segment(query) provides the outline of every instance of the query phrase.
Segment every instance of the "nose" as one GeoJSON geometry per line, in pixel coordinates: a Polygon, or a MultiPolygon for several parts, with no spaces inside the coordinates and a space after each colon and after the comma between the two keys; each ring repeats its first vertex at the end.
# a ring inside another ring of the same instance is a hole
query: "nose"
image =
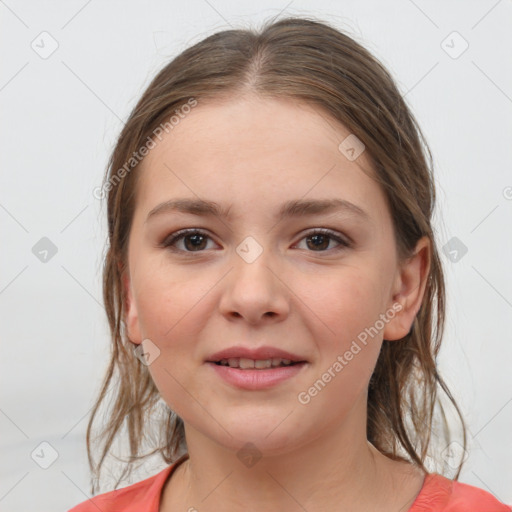
{"type": "Polygon", "coordinates": [[[235,252],[233,256],[233,269],[226,277],[219,307],[221,313],[230,320],[243,319],[248,323],[254,325],[264,322],[281,322],[288,316],[290,307],[289,303],[290,291],[282,276],[272,265],[264,250],[261,255],[254,261],[250,262],[246,261],[235,252]]]}

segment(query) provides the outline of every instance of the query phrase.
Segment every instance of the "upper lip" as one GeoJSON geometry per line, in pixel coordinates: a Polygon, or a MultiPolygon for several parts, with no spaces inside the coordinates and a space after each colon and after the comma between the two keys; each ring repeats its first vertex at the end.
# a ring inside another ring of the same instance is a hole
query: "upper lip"
{"type": "Polygon", "coordinates": [[[305,359],[297,355],[278,348],[276,348],[269,346],[263,346],[256,348],[250,348],[242,346],[233,346],[215,353],[207,358],[207,362],[218,362],[223,359],[236,358],[245,358],[255,360],[264,360],[274,358],[288,359],[294,362],[300,362],[305,361],[305,359]]]}

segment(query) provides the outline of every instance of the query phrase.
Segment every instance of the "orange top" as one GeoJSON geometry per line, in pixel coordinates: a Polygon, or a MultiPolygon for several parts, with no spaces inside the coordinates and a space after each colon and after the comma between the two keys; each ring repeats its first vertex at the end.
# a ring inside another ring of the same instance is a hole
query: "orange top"
{"type": "MultiPolygon", "coordinates": [[[[493,495],[479,488],[451,480],[436,473],[431,473],[426,475],[423,485],[420,491],[408,512],[469,512],[512,512],[512,507],[499,502],[493,495]]],[[[155,475],[144,480],[123,488],[98,495],[79,504],[67,512],[159,512],[160,498],[163,487],[175,468],[189,456],[185,454],[171,465],[155,475]]]]}

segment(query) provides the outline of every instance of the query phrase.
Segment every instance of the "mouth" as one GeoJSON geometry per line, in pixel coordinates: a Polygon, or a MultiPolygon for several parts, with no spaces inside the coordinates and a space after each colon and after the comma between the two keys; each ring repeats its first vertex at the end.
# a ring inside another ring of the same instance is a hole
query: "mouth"
{"type": "Polygon", "coordinates": [[[227,366],[234,368],[245,370],[248,369],[265,370],[273,368],[286,367],[293,366],[301,363],[305,363],[305,361],[293,361],[289,359],[277,358],[255,360],[247,358],[225,358],[218,361],[211,361],[215,364],[221,366],[227,366]]]}
{"type": "Polygon", "coordinates": [[[239,346],[229,348],[214,354],[204,362],[214,370],[214,374],[233,387],[245,390],[264,390],[278,385],[302,373],[309,364],[308,360],[295,354],[273,347],[264,346],[257,348],[239,346]]]}
{"type": "Polygon", "coordinates": [[[217,365],[244,370],[266,370],[276,368],[287,367],[309,362],[304,358],[289,352],[274,347],[264,346],[257,348],[251,348],[240,346],[236,346],[221,351],[211,355],[205,362],[217,365]]]}

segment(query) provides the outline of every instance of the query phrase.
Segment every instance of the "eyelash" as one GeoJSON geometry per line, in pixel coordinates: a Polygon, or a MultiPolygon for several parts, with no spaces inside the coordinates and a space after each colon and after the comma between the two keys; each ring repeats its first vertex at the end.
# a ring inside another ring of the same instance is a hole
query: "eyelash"
{"type": "MultiPolygon", "coordinates": [[[[164,240],[160,245],[160,247],[167,248],[174,252],[179,252],[191,254],[205,252],[205,250],[191,251],[183,250],[172,247],[176,242],[188,236],[197,234],[212,239],[205,231],[194,228],[188,228],[175,232],[164,240]]],[[[317,228],[306,233],[299,241],[317,234],[327,236],[341,245],[332,249],[329,249],[317,251],[307,251],[314,253],[323,253],[331,251],[336,251],[351,247],[352,243],[345,239],[340,237],[336,232],[325,228],[317,228]]]]}

